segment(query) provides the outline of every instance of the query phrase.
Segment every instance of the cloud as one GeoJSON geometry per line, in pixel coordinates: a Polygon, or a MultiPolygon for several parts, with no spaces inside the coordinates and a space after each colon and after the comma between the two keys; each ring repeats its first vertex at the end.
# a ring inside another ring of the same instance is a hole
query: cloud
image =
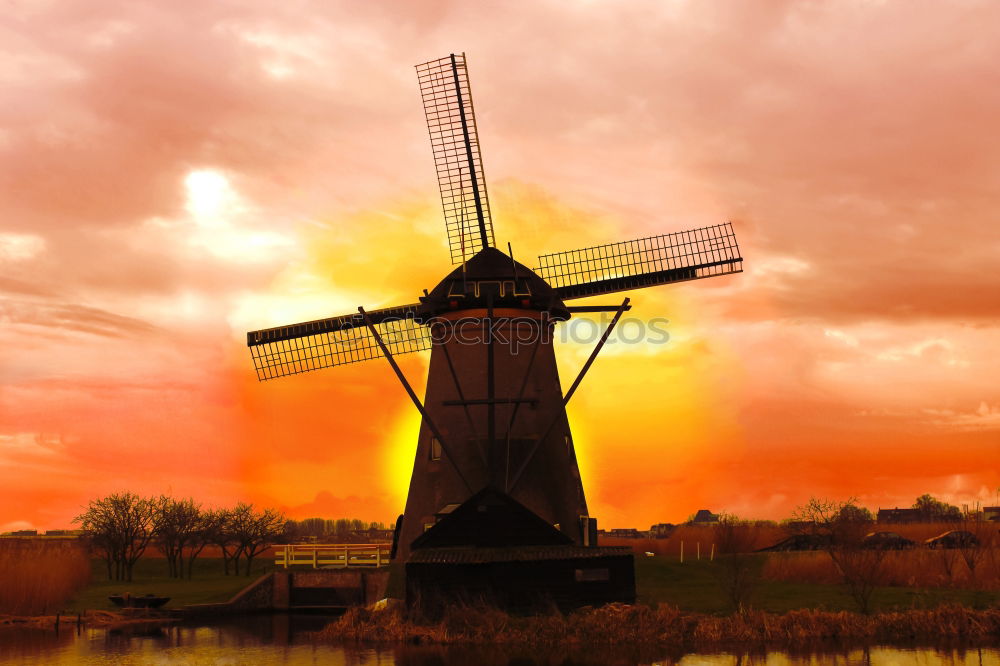
{"type": "Polygon", "coordinates": [[[36,235],[28,234],[0,233],[0,262],[19,262],[32,259],[44,251],[46,246],[45,241],[42,237],[36,235]]]}
{"type": "Polygon", "coordinates": [[[95,308],[72,303],[39,303],[34,301],[8,299],[0,303],[0,320],[12,325],[27,325],[111,337],[131,337],[149,334],[156,331],[156,327],[148,322],[95,308]]]}
{"type": "Polygon", "coordinates": [[[966,430],[989,430],[993,431],[1000,430],[1000,406],[982,401],[975,410],[965,411],[958,411],[950,409],[931,409],[925,410],[925,414],[930,418],[931,422],[937,425],[966,430]]]}
{"type": "MultiPolygon", "coordinates": [[[[436,186],[412,64],[467,48],[483,154],[499,246],[510,240],[518,258],[733,220],[746,262],[745,274],[635,293],[633,316],[669,318],[670,345],[598,359],[572,419],[583,449],[589,445],[588,491],[605,524],[680,518],[698,508],[743,502],[779,514],[815,490],[894,500],[960,473],[967,484],[997,484],[996,472],[982,467],[996,409],[997,243],[994,207],[998,195],[1000,88],[991,85],[1000,48],[989,27],[1000,21],[997,3],[913,6],[909,3],[561,3],[474,4],[443,0],[388,5],[331,2],[304,12],[294,5],[97,2],[82,10],[63,3],[17,3],[0,31],[0,77],[8,97],[0,112],[0,350],[0,432],[61,432],[67,448],[28,489],[13,475],[0,482],[19,489],[0,518],[57,522],[89,495],[125,485],[194,494],[224,503],[233,495],[304,508],[330,486],[341,497],[368,498],[384,520],[398,511],[384,478],[384,448],[405,449],[385,429],[407,406],[385,366],[346,368],[262,387],[254,384],[241,337],[245,330],[413,300],[448,268],[436,186]]],[[[559,351],[565,374],[579,368],[580,345],[559,351]]],[[[418,382],[425,362],[413,357],[406,367],[418,382]]]]}
{"type": "Polygon", "coordinates": [[[62,438],[56,435],[37,433],[15,433],[11,434],[0,434],[0,460],[11,463],[17,459],[32,458],[47,458],[58,455],[63,449],[62,438]]]}

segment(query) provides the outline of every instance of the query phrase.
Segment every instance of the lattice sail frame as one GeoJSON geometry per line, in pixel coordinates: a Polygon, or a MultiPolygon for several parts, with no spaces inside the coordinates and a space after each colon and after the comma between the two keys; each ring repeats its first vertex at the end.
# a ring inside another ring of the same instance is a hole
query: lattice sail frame
{"type": "Polygon", "coordinates": [[[462,263],[486,245],[495,246],[493,230],[469,80],[464,54],[454,54],[416,66],[417,73],[436,169],[452,263],[462,263]]]}
{"type": "MultiPolygon", "coordinates": [[[[248,341],[258,380],[263,381],[280,377],[383,357],[381,350],[358,313],[247,333],[248,341]]],[[[428,350],[431,346],[430,329],[413,320],[418,304],[409,305],[370,311],[368,314],[392,355],[428,350]]]]}
{"type": "Polygon", "coordinates": [[[723,224],[656,236],[540,256],[536,273],[553,287],[562,299],[572,299],[719,275],[742,272],[742,259],[731,223],[723,224]]]}

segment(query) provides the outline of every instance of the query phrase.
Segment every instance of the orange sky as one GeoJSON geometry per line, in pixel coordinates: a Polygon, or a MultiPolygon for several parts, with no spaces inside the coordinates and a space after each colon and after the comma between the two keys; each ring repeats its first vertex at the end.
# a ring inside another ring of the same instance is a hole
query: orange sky
{"type": "MultiPolygon", "coordinates": [[[[632,1],[628,2],[124,3],[14,2],[0,26],[0,527],[64,528],[90,497],[119,490],[194,496],[209,505],[247,500],[285,507],[289,514],[391,520],[401,511],[418,420],[385,362],[371,362],[258,385],[245,346],[245,330],[412,301],[451,269],[413,65],[457,50],[467,52],[498,243],[525,263],[542,253],[734,220],[746,263],[745,274],[632,293],[634,318],[669,318],[670,343],[611,347],[597,362],[569,408],[591,510],[606,528],[682,520],[699,507],[779,519],[811,496],[857,497],[869,507],[907,505],[925,491],[957,503],[994,502],[1000,481],[1000,361],[997,357],[1000,163],[998,3],[632,1]]],[[[591,346],[565,342],[557,351],[567,386],[591,346]]],[[[402,364],[413,382],[422,386],[427,358],[414,355],[402,364]]]]}

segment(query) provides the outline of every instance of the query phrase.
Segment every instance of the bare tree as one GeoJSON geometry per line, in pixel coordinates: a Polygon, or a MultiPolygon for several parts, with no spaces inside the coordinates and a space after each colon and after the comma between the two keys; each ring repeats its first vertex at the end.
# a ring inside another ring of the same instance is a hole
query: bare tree
{"type": "Polygon", "coordinates": [[[158,527],[159,513],[157,509],[158,500],[143,498],[131,492],[113,494],[90,502],[85,512],[74,519],[95,545],[103,551],[108,569],[109,578],[131,582],[134,566],[149,545],[158,527]]]}
{"type": "Polygon", "coordinates": [[[218,509],[212,512],[211,517],[206,525],[207,537],[211,543],[219,547],[222,554],[224,574],[229,575],[231,563],[235,566],[234,574],[239,575],[239,557],[241,552],[239,543],[234,532],[233,525],[235,509],[218,509]]]}
{"type": "Polygon", "coordinates": [[[734,515],[722,514],[714,528],[715,543],[719,554],[717,572],[718,578],[724,592],[736,611],[741,613],[748,609],[752,596],[756,589],[760,578],[760,567],[758,559],[753,553],[759,534],[759,526],[749,521],[741,520],[734,515]]]}
{"type": "Polygon", "coordinates": [[[854,498],[841,502],[812,498],[807,504],[796,509],[794,516],[795,521],[808,527],[831,558],[841,575],[844,585],[861,612],[867,614],[871,609],[871,598],[879,582],[884,578],[883,569],[887,551],[883,548],[866,546],[863,539],[871,526],[870,513],[858,506],[854,498]]]}
{"type": "Polygon", "coordinates": [[[179,578],[184,576],[184,550],[193,544],[202,520],[200,505],[195,503],[193,499],[179,500],[163,496],[156,503],[159,516],[156,532],[156,540],[167,561],[169,576],[179,578]]]}
{"type": "MultiPolygon", "coordinates": [[[[279,511],[270,508],[259,511],[255,511],[252,504],[240,503],[232,510],[230,527],[238,547],[237,553],[243,555],[246,559],[246,575],[250,576],[253,558],[262,552],[281,536],[286,519],[279,511]]],[[[236,572],[239,573],[238,559],[236,572]]]]}
{"type": "Polygon", "coordinates": [[[958,542],[959,549],[969,571],[971,584],[974,589],[979,590],[977,574],[979,565],[987,555],[986,543],[991,539],[989,524],[984,520],[982,512],[977,507],[974,512],[965,512],[961,524],[961,530],[969,533],[972,538],[961,538],[958,542]]]}
{"type": "Polygon", "coordinates": [[[959,555],[956,549],[945,546],[935,548],[935,558],[940,566],[942,571],[943,576],[948,586],[953,586],[954,582],[955,568],[959,560],[959,555]]]}
{"type": "Polygon", "coordinates": [[[188,547],[186,573],[188,579],[192,578],[194,562],[208,545],[215,543],[215,536],[224,519],[224,515],[220,511],[211,510],[200,512],[199,519],[191,537],[188,547]]]}
{"type": "Polygon", "coordinates": [[[111,497],[121,521],[123,549],[122,559],[125,566],[126,581],[131,582],[135,563],[141,558],[154,536],[157,526],[158,513],[156,509],[156,500],[149,498],[142,498],[132,493],[126,493],[111,497]]]}
{"type": "Polygon", "coordinates": [[[108,580],[121,579],[121,558],[120,535],[116,527],[112,506],[108,498],[102,498],[90,502],[84,512],[73,519],[81,528],[91,547],[99,551],[106,564],[108,580]]]}

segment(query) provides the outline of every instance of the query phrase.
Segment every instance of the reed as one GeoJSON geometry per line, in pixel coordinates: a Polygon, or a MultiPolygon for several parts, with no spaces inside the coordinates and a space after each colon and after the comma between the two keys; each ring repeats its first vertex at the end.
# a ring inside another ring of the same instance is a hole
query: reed
{"type": "MultiPolygon", "coordinates": [[[[990,543],[982,546],[985,555],[977,566],[974,576],[958,549],[934,549],[918,548],[887,553],[882,565],[879,585],[918,588],[951,588],[985,590],[1000,590],[1000,555],[996,544],[990,543]]],[[[763,566],[762,576],[764,580],[820,584],[835,584],[841,582],[840,575],[828,554],[824,552],[799,552],[795,553],[771,553],[763,566]]]]}
{"type": "Polygon", "coordinates": [[[38,615],[57,612],[65,602],[89,582],[91,574],[90,558],[85,547],[77,539],[32,539],[4,538],[0,541],[0,613],[15,615],[38,615]]]}
{"type": "Polygon", "coordinates": [[[314,635],[316,641],[338,641],[495,644],[534,646],[554,645],[700,648],[735,644],[768,647],[808,645],[818,640],[861,641],[907,641],[922,638],[980,640],[1000,638],[1000,609],[975,610],[960,606],[946,606],[931,610],[917,610],[870,615],[800,609],[779,615],[754,610],[722,617],[685,612],[668,605],[657,606],[612,604],[598,608],[588,608],[564,615],[555,612],[538,616],[515,616],[487,606],[455,606],[441,619],[431,623],[412,616],[401,605],[379,611],[355,608],[314,635]]]}

